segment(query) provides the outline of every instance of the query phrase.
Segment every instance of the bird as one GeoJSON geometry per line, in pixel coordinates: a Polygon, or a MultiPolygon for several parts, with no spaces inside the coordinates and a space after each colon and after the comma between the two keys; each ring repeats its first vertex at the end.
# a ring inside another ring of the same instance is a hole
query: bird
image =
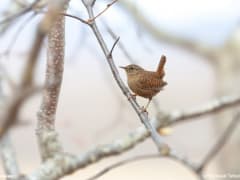
{"type": "Polygon", "coordinates": [[[124,69],[127,75],[127,82],[129,87],[134,94],[131,95],[134,97],[138,96],[149,99],[148,100],[148,102],[144,108],[143,106],[143,111],[147,112],[147,109],[153,97],[158,94],[162,89],[163,91],[163,87],[167,85],[167,82],[163,80],[163,79],[165,75],[164,66],[166,62],[166,57],[167,56],[163,55],[161,57],[157,68],[156,71],[150,71],[146,70],[139,66],[135,64],[131,64],[126,66],[120,66],[120,68],[124,69]]]}

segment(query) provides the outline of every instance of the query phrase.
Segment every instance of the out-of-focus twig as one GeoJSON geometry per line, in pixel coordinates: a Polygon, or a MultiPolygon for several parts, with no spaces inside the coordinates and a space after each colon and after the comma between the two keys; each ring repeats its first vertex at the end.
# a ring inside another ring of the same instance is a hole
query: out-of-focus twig
{"type": "Polygon", "coordinates": [[[17,18],[18,18],[27,13],[31,11],[37,4],[40,0],[35,0],[34,2],[29,5],[19,12],[16,13],[0,21],[0,25],[5,24],[3,23],[8,23],[16,19],[17,18]]]}
{"type": "Polygon", "coordinates": [[[110,8],[113,4],[117,2],[119,0],[114,0],[108,4],[107,5],[102,11],[92,18],[89,19],[88,22],[91,22],[95,20],[110,8]]]}
{"type": "MultiPolygon", "coordinates": [[[[53,22],[57,19],[59,13],[62,9],[64,5],[60,2],[59,3],[53,2],[49,4],[49,10],[44,17],[40,23],[36,33],[35,38],[34,44],[31,51],[27,64],[26,68],[23,75],[22,87],[24,87],[28,86],[32,84],[32,80],[33,76],[32,76],[36,62],[36,60],[40,51],[42,44],[42,42],[44,38],[49,31],[52,26],[53,22]]],[[[67,0],[63,1],[65,2],[67,0]]]]}
{"type": "Polygon", "coordinates": [[[16,121],[18,114],[20,108],[25,99],[35,92],[38,88],[33,87],[33,80],[34,72],[38,56],[40,52],[42,45],[42,43],[46,34],[52,26],[52,22],[57,18],[58,14],[58,13],[61,9],[59,7],[59,3],[54,4],[53,2],[54,6],[53,4],[49,9],[49,11],[42,20],[39,25],[37,30],[33,44],[31,49],[30,54],[27,60],[26,65],[24,68],[22,78],[20,82],[19,87],[19,88],[15,90],[18,91],[12,94],[16,95],[10,101],[5,112],[5,113],[2,118],[2,125],[0,131],[0,139],[4,134],[16,121]],[[21,91],[21,93],[18,92],[21,91]]]}
{"type": "MultiPolygon", "coordinates": [[[[101,177],[110,171],[121,166],[123,166],[130,163],[143,160],[155,158],[167,158],[164,156],[159,155],[161,154],[145,154],[147,155],[142,155],[129,158],[112,164],[104,168],[92,176],[86,179],[87,180],[95,180],[101,177]]],[[[170,158],[171,158],[175,161],[179,161],[177,158],[176,160],[174,156],[170,156],[170,158]]],[[[187,167],[191,170],[192,170],[192,167],[187,167]]],[[[195,172],[197,176],[199,175],[195,172]]],[[[201,180],[200,176],[199,179],[201,180]]]]}
{"type": "Polygon", "coordinates": [[[21,32],[24,28],[36,15],[36,13],[34,13],[25,20],[22,23],[18,28],[16,31],[16,33],[14,34],[12,39],[8,46],[4,52],[0,54],[0,58],[2,56],[9,56],[9,53],[10,55],[12,49],[16,42],[18,38],[21,33],[21,32]]]}
{"type": "Polygon", "coordinates": [[[236,128],[237,128],[240,121],[240,112],[237,112],[230,123],[221,136],[215,145],[210,150],[205,157],[197,169],[197,171],[200,175],[205,168],[206,168],[209,163],[218,153],[227,142],[233,133],[236,128]]]}
{"type": "MultiPolygon", "coordinates": [[[[123,53],[129,61],[129,62],[133,64],[137,64],[137,63],[127,50],[121,41],[119,41],[118,44],[117,44],[122,51],[123,53]]],[[[107,31],[114,40],[117,40],[118,37],[117,36],[106,22],[103,22],[104,25],[107,31]]]]}
{"type": "Polygon", "coordinates": [[[14,147],[12,145],[8,134],[5,134],[3,138],[0,141],[0,151],[2,162],[6,175],[6,179],[9,180],[14,179],[18,177],[20,173],[19,174],[19,169],[18,164],[16,160],[16,156],[15,154],[14,147]]]}
{"type": "Polygon", "coordinates": [[[121,166],[123,166],[130,163],[138,161],[143,160],[149,159],[163,157],[158,154],[152,154],[148,155],[143,155],[129,158],[112,164],[104,168],[92,176],[84,180],[94,180],[99,178],[110,171],[121,166]]]}
{"type": "Polygon", "coordinates": [[[38,92],[42,89],[38,87],[34,87],[29,88],[21,89],[21,93],[17,92],[19,93],[16,92],[15,96],[13,97],[8,101],[7,100],[6,109],[4,112],[1,117],[0,134],[0,140],[12,125],[13,126],[16,123],[18,114],[20,109],[25,101],[30,97],[37,92],[38,92]]]}
{"type": "Polygon", "coordinates": [[[165,115],[167,116],[163,117],[162,118],[162,113],[161,113],[156,117],[160,120],[157,122],[161,123],[161,126],[175,125],[179,123],[181,123],[185,121],[192,120],[192,119],[217,112],[231,108],[235,106],[240,105],[240,95],[227,95],[215,99],[201,106],[187,110],[181,110],[173,111],[165,115]]]}
{"type": "Polygon", "coordinates": [[[141,13],[137,13],[137,11],[139,11],[133,1],[123,0],[119,1],[123,8],[124,7],[135,20],[140,24],[156,39],[160,41],[164,41],[168,43],[182,47],[200,55],[206,57],[211,60],[209,62],[213,63],[215,59],[211,58],[216,55],[215,53],[217,52],[217,48],[207,45],[204,43],[197,42],[197,43],[192,40],[189,40],[186,38],[179,37],[175,35],[165,32],[152,22],[151,23],[151,18],[149,18],[145,17],[144,12],[141,11],[141,13]]]}
{"type": "MultiPolygon", "coordinates": [[[[12,178],[15,178],[19,176],[19,170],[17,161],[13,145],[12,144],[11,140],[8,133],[6,133],[0,140],[0,154],[2,162],[3,167],[6,175],[6,179],[9,180],[12,178]]],[[[1,65],[0,72],[1,70],[0,79],[0,101],[4,103],[6,99],[6,98],[3,92],[2,83],[3,79],[8,78],[8,74],[5,73],[4,69],[1,65]]],[[[1,104],[1,108],[3,108],[2,106],[1,104]]]]}

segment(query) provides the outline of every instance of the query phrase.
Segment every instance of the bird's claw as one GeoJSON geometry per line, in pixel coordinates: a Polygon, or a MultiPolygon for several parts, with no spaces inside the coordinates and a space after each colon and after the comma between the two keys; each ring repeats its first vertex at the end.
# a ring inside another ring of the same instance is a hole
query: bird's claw
{"type": "Polygon", "coordinates": [[[138,95],[135,94],[130,94],[130,97],[129,95],[128,99],[129,101],[132,97],[135,101],[136,100],[136,96],[138,95]]]}
{"type": "Polygon", "coordinates": [[[147,113],[148,114],[147,110],[143,105],[141,108],[141,112],[143,113],[147,113]]]}

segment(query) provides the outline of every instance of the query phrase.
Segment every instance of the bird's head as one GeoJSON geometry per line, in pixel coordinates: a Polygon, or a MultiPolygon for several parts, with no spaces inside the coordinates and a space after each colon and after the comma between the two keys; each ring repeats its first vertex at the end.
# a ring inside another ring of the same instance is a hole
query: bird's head
{"type": "Polygon", "coordinates": [[[144,69],[137,65],[133,64],[126,66],[120,66],[120,68],[124,69],[126,71],[127,75],[133,75],[137,74],[142,71],[144,70],[144,69]]]}

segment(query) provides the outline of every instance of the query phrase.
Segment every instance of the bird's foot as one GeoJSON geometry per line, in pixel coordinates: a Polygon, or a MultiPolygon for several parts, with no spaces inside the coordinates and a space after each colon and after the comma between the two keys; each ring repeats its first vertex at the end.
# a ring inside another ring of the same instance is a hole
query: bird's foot
{"type": "Polygon", "coordinates": [[[146,107],[142,106],[141,108],[141,112],[144,113],[148,114],[146,107]]]}
{"type": "Polygon", "coordinates": [[[130,94],[130,98],[129,96],[128,99],[129,101],[132,97],[135,101],[136,100],[136,96],[138,95],[135,94],[130,94]]]}

